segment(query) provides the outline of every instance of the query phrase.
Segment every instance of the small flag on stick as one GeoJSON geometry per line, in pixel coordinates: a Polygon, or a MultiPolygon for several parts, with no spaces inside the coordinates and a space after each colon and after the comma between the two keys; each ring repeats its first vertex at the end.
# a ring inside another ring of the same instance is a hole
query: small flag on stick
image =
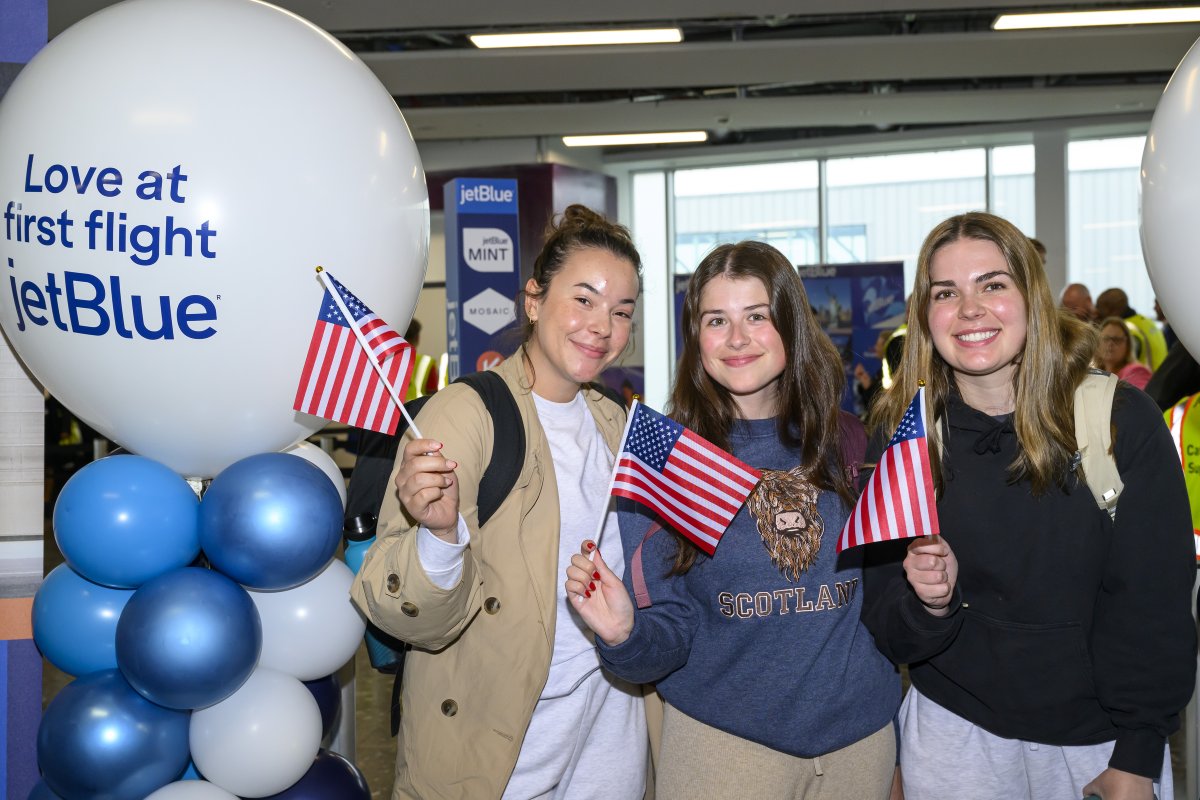
{"type": "Polygon", "coordinates": [[[940,532],[929,460],[924,415],[924,387],[920,387],[913,399],[876,467],[840,535],[837,551],[864,544],[934,534],[940,532]]]}
{"type": "Polygon", "coordinates": [[[674,528],[707,554],[712,555],[723,534],[761,477],[761,473],[678,423],[635,401],[614,472],[611,494],[631,499],[649,507],[674,528]]]}
{"type": "Polygon", "coordinates": [[[313,331],[294,402],[295,410],[377,432],[393,434],[403,410],[399,398],[405,395],[414,365],[414,348],[340,283],[321,270],[320,277],[326,289],[313,331]]]}

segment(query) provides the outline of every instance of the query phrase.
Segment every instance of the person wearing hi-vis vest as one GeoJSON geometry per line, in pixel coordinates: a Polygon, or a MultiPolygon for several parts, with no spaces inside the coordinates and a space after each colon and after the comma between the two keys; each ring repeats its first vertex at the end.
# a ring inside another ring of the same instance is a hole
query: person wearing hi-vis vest
{"type": "MultiPolygon", "coordinates": [[[[439,374],[435,359],[431,356],[420,354],[416,358],[405,401],[409,401],[425,395],[434,393],[439,387],[439,374]]],[[[414,350],[419,348],[420,338],[422,326],[419,320],[413,318],[405,334],[406,341],[413,346],[414,350]]]]}
{"type": "Polygon", "coordinates": [[[1184,398],[1164,413],[1164,417],[1171,430],[1173,439],[1179,452],[1189,499],[1195,537],[1197,565],[1200,565],[1200,413],[1194,413],[1200,394],[1194,394],[1184,398]]]}

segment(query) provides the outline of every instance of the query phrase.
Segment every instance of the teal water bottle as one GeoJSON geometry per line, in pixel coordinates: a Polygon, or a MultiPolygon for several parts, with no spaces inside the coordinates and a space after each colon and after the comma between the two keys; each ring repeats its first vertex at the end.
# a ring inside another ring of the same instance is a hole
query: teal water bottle
{"type": "MultiPolygon", "coordinates": [[[[377,517],[372,514],[362,514],[346,520],[343,529],[345,562],[356,574],[360,568],[366,553],[376,539],[377,517]]],[[[389,636],[368,622],[365,637],[368,656],[372,667],[381,672],[394,673],[402,662],[399,653],[403,648],[403,643],[389,636]]]]}

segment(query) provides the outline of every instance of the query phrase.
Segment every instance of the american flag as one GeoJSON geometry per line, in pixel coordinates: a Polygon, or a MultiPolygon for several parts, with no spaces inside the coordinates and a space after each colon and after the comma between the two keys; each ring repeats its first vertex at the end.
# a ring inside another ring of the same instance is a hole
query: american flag
{"type": "Polygon", "coordinates": [[[377,432],[393,434],[401,413],[371,362],[381,364],[383,373],[400,398],[405,396],[414,363],[413,347],[339,282],[328,275],[328,280],[339,294],[351,317],[348,321],[331,292],[327,288],[313,331],[294,403],[295,410],[377,432]],[[367,349],[360,344],[351,326],[361,333],[367,349]]]}
{"type": "Polygon", "coordinates": [[[907,409],[840,535],[837,551],[862,544],[935,534],[940,531],[930,468],[924,420],[924,387],[920,387],[907,409]]]}
{"type": "Polygon", "coordinates": [[[634,406],[615,472],[612,494],[634,500],[649,507],[674,528],[711,556],[724,532],[759,480],[761,473],[674,421],[639,403],[634,406]]]}

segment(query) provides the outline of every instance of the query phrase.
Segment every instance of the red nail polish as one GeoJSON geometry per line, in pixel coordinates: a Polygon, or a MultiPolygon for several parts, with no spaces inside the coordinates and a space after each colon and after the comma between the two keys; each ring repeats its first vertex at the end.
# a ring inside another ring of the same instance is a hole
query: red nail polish
{"type": "Polygon", "coordinates": [[[591,590],[595,590],[596,587],[594,583],[590,581],[589,585],[589,589],[591,590]]]}
{"type": "Polygon", "coordinates": [[[595,545],[594,543],[590,541],[586,543],[586,548],[590,551],[595,549],[595,545]]]}
{"type": "Polygon", "coordinates": [[[590,598],[591,594],[591,592],[586,590],[584,594],[586,598],[590,598]]]}
{"type": "Polygon", "coordinates": [[[600,575],[597,571],[593,573],[593,579],[598,580],[602,577],[600,575]]]}

